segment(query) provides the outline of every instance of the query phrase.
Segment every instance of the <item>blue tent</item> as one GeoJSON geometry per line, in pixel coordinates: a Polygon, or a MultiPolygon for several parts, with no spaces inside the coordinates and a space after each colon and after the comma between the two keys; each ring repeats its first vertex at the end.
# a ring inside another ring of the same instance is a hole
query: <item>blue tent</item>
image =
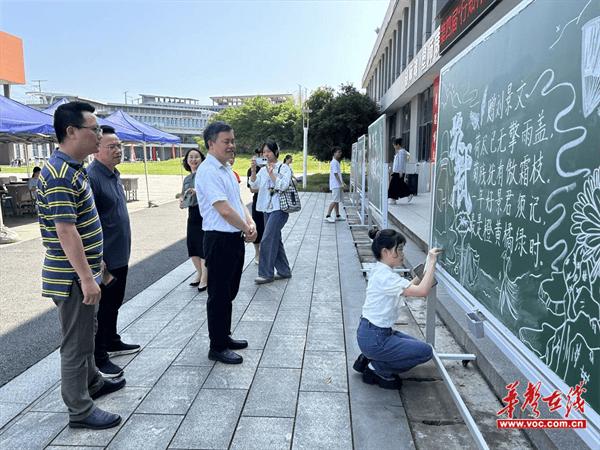
{"type": "Polygon", "coordinates": [[[69,102],[70,101],[65,98],[61,98],[63,99],[58,100],[46,108],[41,111],[45,113],[53,116],[54,113],[56,109],[60,106],[69,102]]]}
{"type": "Polygon", "coordinates": [[[18,134],[23,135],[41,134],[50,135],[54,135],[53,120],[52,116],[0,95],[0,133],[4,133],[12,135],[18,134]]]}
{"type": "Polygon", "coordinates": [[[99,125],[105,125],[110,126],[114,128],[117,135],[122,141],[127,142],[143,142],[144,138],[143,134],[134,129],[130,127],[126,127],[119,124],[113,122],[109,120],[98,117],[97,120],[99,125]]]}
{"type": "Polygon", "coordinates": [[[176,136],[157,129],[137,120],[125,113],[119,110],[107,117],[106,120],[119,126],[141,133],[142,137],[141,141],[145,142],[167,144],[175,144],[181,142],[180,138],[176,136]]]}
{"type": "MultiPolygon", "coordinates": [[[[110,122],[109,120],[98,117],[97,120],[100,125],[107,125],[113,127],[115,130],[117,135],[122,141],[131,142],[143,142],[144,140],[143,134],[134,129],[130,127],[126,127],[110,122]]],[[[52,116],[58,107],[69,102],[66,98],[62,98],[43,110],[43,112],[52,116]]]]}

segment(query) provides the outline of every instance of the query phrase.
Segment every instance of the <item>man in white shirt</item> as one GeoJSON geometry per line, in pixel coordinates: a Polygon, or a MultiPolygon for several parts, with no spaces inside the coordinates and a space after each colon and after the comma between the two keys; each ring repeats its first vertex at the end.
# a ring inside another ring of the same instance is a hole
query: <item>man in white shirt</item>
{"type": "Polygon", "coordinates": [[[235,140],[233,130],[227,123],[217,121],[211,124],[204,130],[204,139],[208,153],[204,162],[200,165],[195,178],[195,185],[200,211],[203,221],[205,259],[208,275],[208,285],[207,316],[210,342],[209,359],[229,364],[241,364],[244,358],[231,350],[247,348],[248,344],[246,340],[236,340],[231,337],[231,325],[232,303],[238,292],[244,261],[244,241],[253,243],[257,235],[256,226],[248,210],[241,200],[238,182],[228,162],[235,150],[235,140]]]}
{"type": "Polygon", "coordinates": [[[408,202],[412,201],[413,197],[408,186],[405,181],[406,167],[411,154],[403,147],[403,143],[401,138],[395,138],[393,146],[394,144],[395,153],[392,166],[392,172],[388,190],[388,203],[393,204],[398,203],[399,199],[402,198],[408,197],[408,202]]]}
{"type": "Polygon", "coordinates": [[[330,164],[330,171],[329,186],[332,193],[332,201],[330,204],[325,220],[328,222],[333,223],[337,220],[346,220],[339,214],[339,204],[342,202],[343,190],[346,186],[342,179],[342,176],[340,162],[342,158],[342,149],[339,147],[334,147],[332,151],[333,153],[333,158],[330,164]],[[331,214],[333,210],[335,210],[336,218],[332,217],[331,214]]]}

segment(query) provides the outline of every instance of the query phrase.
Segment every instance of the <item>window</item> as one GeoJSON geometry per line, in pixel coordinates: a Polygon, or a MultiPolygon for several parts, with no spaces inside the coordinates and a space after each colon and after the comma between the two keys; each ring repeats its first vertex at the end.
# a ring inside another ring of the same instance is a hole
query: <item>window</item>
{"type": "Polygon", "coordinates": [[[400,136],[403,141],[403,147],[408,150],[410,146],[410,126],[411,108],[411,104],[409,103],[402,108],[400,112],[401,116],[401,132],[400,136]]]}
{"type": "Polygon", "coordinates": [[[433,115],[432,111],[433,105],[433,88],[432,86],[419,95],[420,106],[419,110],[418,141],[418,161],[429,161],[430,157],[431,144],[432,122],[433,115]]]}

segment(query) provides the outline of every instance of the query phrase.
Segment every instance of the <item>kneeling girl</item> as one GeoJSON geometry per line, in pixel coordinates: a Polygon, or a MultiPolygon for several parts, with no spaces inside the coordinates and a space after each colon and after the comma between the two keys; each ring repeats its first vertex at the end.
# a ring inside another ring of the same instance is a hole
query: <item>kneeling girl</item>
{"type": "Polygon", "coordinates": [[[432,349],[430,345],[406,334],[393,330],[392,326],[399,316],[399,309],[405,297],[424,297],[428,295],[434,280],[433,276],[437,258],[442,249],[432,248],[428,253],[426,266],[428,270],[424,273],[422,281],[417,278],[410,281],[393,272],[393,268],[402,265],[404,259],[403,250],[406,240],[403,235],[394,230],[385,229],[380,231],[372,230],[368,235],[373,239],[372,250],[378,262],[370,273],[360,322],[357,332],[358,345],[362,353],[354,364],[354,369],[363,373],[363,382],[370,384],[376,384],[383,388],[396,389],[400,387],[400,381],[397,375],[427,361],[432,358],[432,349]]]}

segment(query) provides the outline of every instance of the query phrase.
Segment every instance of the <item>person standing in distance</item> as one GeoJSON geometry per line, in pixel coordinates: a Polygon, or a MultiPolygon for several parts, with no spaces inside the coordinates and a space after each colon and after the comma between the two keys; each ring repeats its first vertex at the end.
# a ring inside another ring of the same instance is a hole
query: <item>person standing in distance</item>
{"type": "Polygon", "coordinates": [[[123,343],[117,331],[118,312],[124,299],[131,247],[131,230],[124,189],[121,182],[120,173],[116,166],[121,163],[122,153],[121,142],[113,127],[103,125],[99,151],[88,168],[88,174],[100,220],[104,237],[105,283],[101,283],[102,296],[97,315],[97,328],[94,353],[96,365],[104,377],[116,378],[123,375],[123,370],[111,361],[108,357],[140,352],[140,345],[123,343]]]}
{"type": "Polygon", "coordinates": [[[389,204],[397,204],[400,198],[408,197],[407,203],[408,202],[412,201],[413,197],[408,186],[405,181],[407,163],[410,157],[409,153],[403,146],[402,138],[396,138],[393,145],[395,150],[395,153],[392,166],[392,172],[388,192],[388,200],[389,204]]]}
{"type": "Polygon", "coordinates": [[[231,336],[232,303],[238,292],[244,261],[244,241],[253,243],[257,236],[256,227],[250,213],[242,201],[238,182],[228,162],[235,152],[235,139],[233,129],[226,123],[217,120],[206,127],[203,136],[208,153],[204,162],[200,165],[195,178],[195,186],[200,210],[203,220],[205,261],[208,273],[208,285],[207,316],[210,344],[208,359],[229,364],[241,364],[244,358],[231,350],[247,348],[248,344],[246,340],[235,340],[231,336]]]}
{"type": "Polygon", "coordinates": [[[51,298],[57,306],[62,336],[60,349],[61,367],[61,394],[69,413],[69,427],[76,428],[105,429],[117,426],[121,421],[121,416],[99,409],[92,400],[125,387],[125,378],[115,381],[103,378],[94,363],[94,331],[96,307],[101,297],[100,283],[102,270],[103,244],[102,228],[86,172],[82,162],[87,156],[98,152],[102,131],[98,125],[93,106],[82,102],[70,102],[58,107],[54,115],[54,127],[59,145],[42,169],[38,183],[37,200],[42,241],[46,249],[42,273],[42,296],[51,298]]]}
{"type": "Polygon", "coordinates": [[[333,224],[336,220],[341,221],[346,219],[340,215],[339,209],[339,205],[342,201],[343,197],[343,190],[346,186],[342,179],[342,176],[340,162],[342,158],[342,149],[339,147],[334,147],[332,150],[333,157],[330,166],[330,173],[329,186],[332,193],[332,201],[328,209],[325,220],[333,224]],[[331,214],[333,210],[335,210],[336,218],[332,217],[331,214]]]}

